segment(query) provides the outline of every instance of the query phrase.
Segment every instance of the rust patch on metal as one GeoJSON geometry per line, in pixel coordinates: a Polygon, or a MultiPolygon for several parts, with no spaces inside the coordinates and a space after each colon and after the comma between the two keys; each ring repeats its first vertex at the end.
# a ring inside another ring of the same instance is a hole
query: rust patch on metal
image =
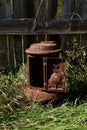
{"type": "Polygon", "coordinates": [[[32,89],[28,87],[24,90],[26,91],[24,92],[26,97],[27,97],[28,100],[32,101],[36,101],[40,102],[47,101],[48,99],[48,101],[55,98],[56,96],[55,92],[53,95],[53,93],[49,93],[44,91],[42,91],[38,89],[32,89]]]}
{"type": "Polygon", "coordinates": [[[35,43],[30,46],[31,47],[27,49],[26,52],[26,53],[31,54],[39,55],[44,54],[50,54],[54,53],[61,52],[61,49],[59,49],[57,44],[53,41],[43,41],[40,43],[35,43]]]}

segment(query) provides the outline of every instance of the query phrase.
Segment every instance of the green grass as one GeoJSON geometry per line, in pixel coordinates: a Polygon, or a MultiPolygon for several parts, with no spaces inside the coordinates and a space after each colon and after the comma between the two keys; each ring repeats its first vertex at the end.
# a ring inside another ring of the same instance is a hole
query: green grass
{"type": "Polygon", "coordinates": [[[6,75],[2,73],[0,75],[0,130],[87,130],[87,101],[79,101],[79,99],[78,97],[74,102],[70,102],[66,101],[65,103],[62,103],[55,108],[54,109],[52,105],[50,102],[47,104],[43,105],[39,103],[31,102],[27,101],[23,93],[26,85],[26,68],[24,64],[16,74],[12,74],[11,72],[7,75],[6,75]],[[77,105],[78,103],[79,102],[79,105],[77,105]]]}
{"type": "MultiPolygon", "coordinates": [[[[1,124],[0,127],[3,128],[11,130],[87,130],[87,104],[86,102],[78,106],[72,106],[71,103],[69,104],[66,103],[62,105],[59,107],[55,108],[43,107],[42,105],[34,103],[29,106],[27,106],[25,110],[20,110],[19,112],[15,112],[15,113],[7,117],[6,118],[4,114],[4,118],[4,119],[1,124]]],[[[3,118],[3,114],[1,113],[0,112],[2,118],[1,121],[3,118]]]]}

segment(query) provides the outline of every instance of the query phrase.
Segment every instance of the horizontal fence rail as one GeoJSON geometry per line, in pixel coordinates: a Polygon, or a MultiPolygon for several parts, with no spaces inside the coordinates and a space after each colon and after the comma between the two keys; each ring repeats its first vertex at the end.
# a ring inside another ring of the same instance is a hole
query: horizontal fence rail
{"type": "Polygon", "coordinates": [[[87,19],[85,18],[80,19],[76,18],[71,19],[73,20],[69,19],[58,20],[54,19],[50,20],[50,21],[46,27],[42,22],[37,20],[34,27],[34,19],[23,18],[21,19],[6,19],[0,20],[0,34],[5,35],[3,34],[14,35],[26,34],[24,35],[31,34],[77,34],[75,33],[80,34],[78,33],[83,34],[87,33],[87,19]]]}
{"type": "Polygon", "coordinates": [[[25,63],[26,61],[25,49],[30,46],[30,44],[42,41],[43,40],[55,40],[61,47],[66,48],[66,44],[70,43],[71,34],[79,36],[80,42],[81,44],[86,45],[87,37],[86,39],[87,33],[87,0],[0,0],[0,71],[5,70],[13,70],[18,67],[19,67],[21,63],[25,63]]]}
{"type": "Polygon", "coordinates": [[[50,30],[53,30],[55,34],[59,33],[63,34],[68,33],[72,34],[76,32],[74,31],[77,31],[77,33],[87,33],[87,0],[0,0],[0,34],[30,34],[41,34],[49,33],[49,35],[52,31],[50,30]]]}

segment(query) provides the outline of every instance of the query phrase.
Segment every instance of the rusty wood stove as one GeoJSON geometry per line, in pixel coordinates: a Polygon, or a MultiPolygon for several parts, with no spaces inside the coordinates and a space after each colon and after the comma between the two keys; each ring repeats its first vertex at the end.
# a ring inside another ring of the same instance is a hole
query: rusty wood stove
{"type": "Polygon", "coordinates": [[[26,50],[27,58],[27,78],[28,82],[27,87],[25,91],[25,94],[29,100],[39,101],[43,101],[50,100],[54,98],[58,98],[61,99],[64,95],[65,92],[66,94],[66,89],[65,84],[66,84],[65,67],[65,61],[62,57],[61,59],[60,57],[62,50],[63,49],[59,49],[58,44],[53,41],[42,41],[41,43],[37,43],[33,44],[26,50]]]}

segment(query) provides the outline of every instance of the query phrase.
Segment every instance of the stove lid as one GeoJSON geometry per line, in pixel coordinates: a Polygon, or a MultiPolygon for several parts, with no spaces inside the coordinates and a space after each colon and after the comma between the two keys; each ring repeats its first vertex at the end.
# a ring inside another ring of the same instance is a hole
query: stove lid
{"type": "Polygon", "coordinates": [[[45,54],[50,54],[57,53],[62,51],[63,50],[58,48],[58,44],[54,41],[40,41],[42,42],[38,43],[31,44],[29,48],[25,50],[27,51],[24,51],[28,54],[38,54],[36,55],[45,54]]]}

